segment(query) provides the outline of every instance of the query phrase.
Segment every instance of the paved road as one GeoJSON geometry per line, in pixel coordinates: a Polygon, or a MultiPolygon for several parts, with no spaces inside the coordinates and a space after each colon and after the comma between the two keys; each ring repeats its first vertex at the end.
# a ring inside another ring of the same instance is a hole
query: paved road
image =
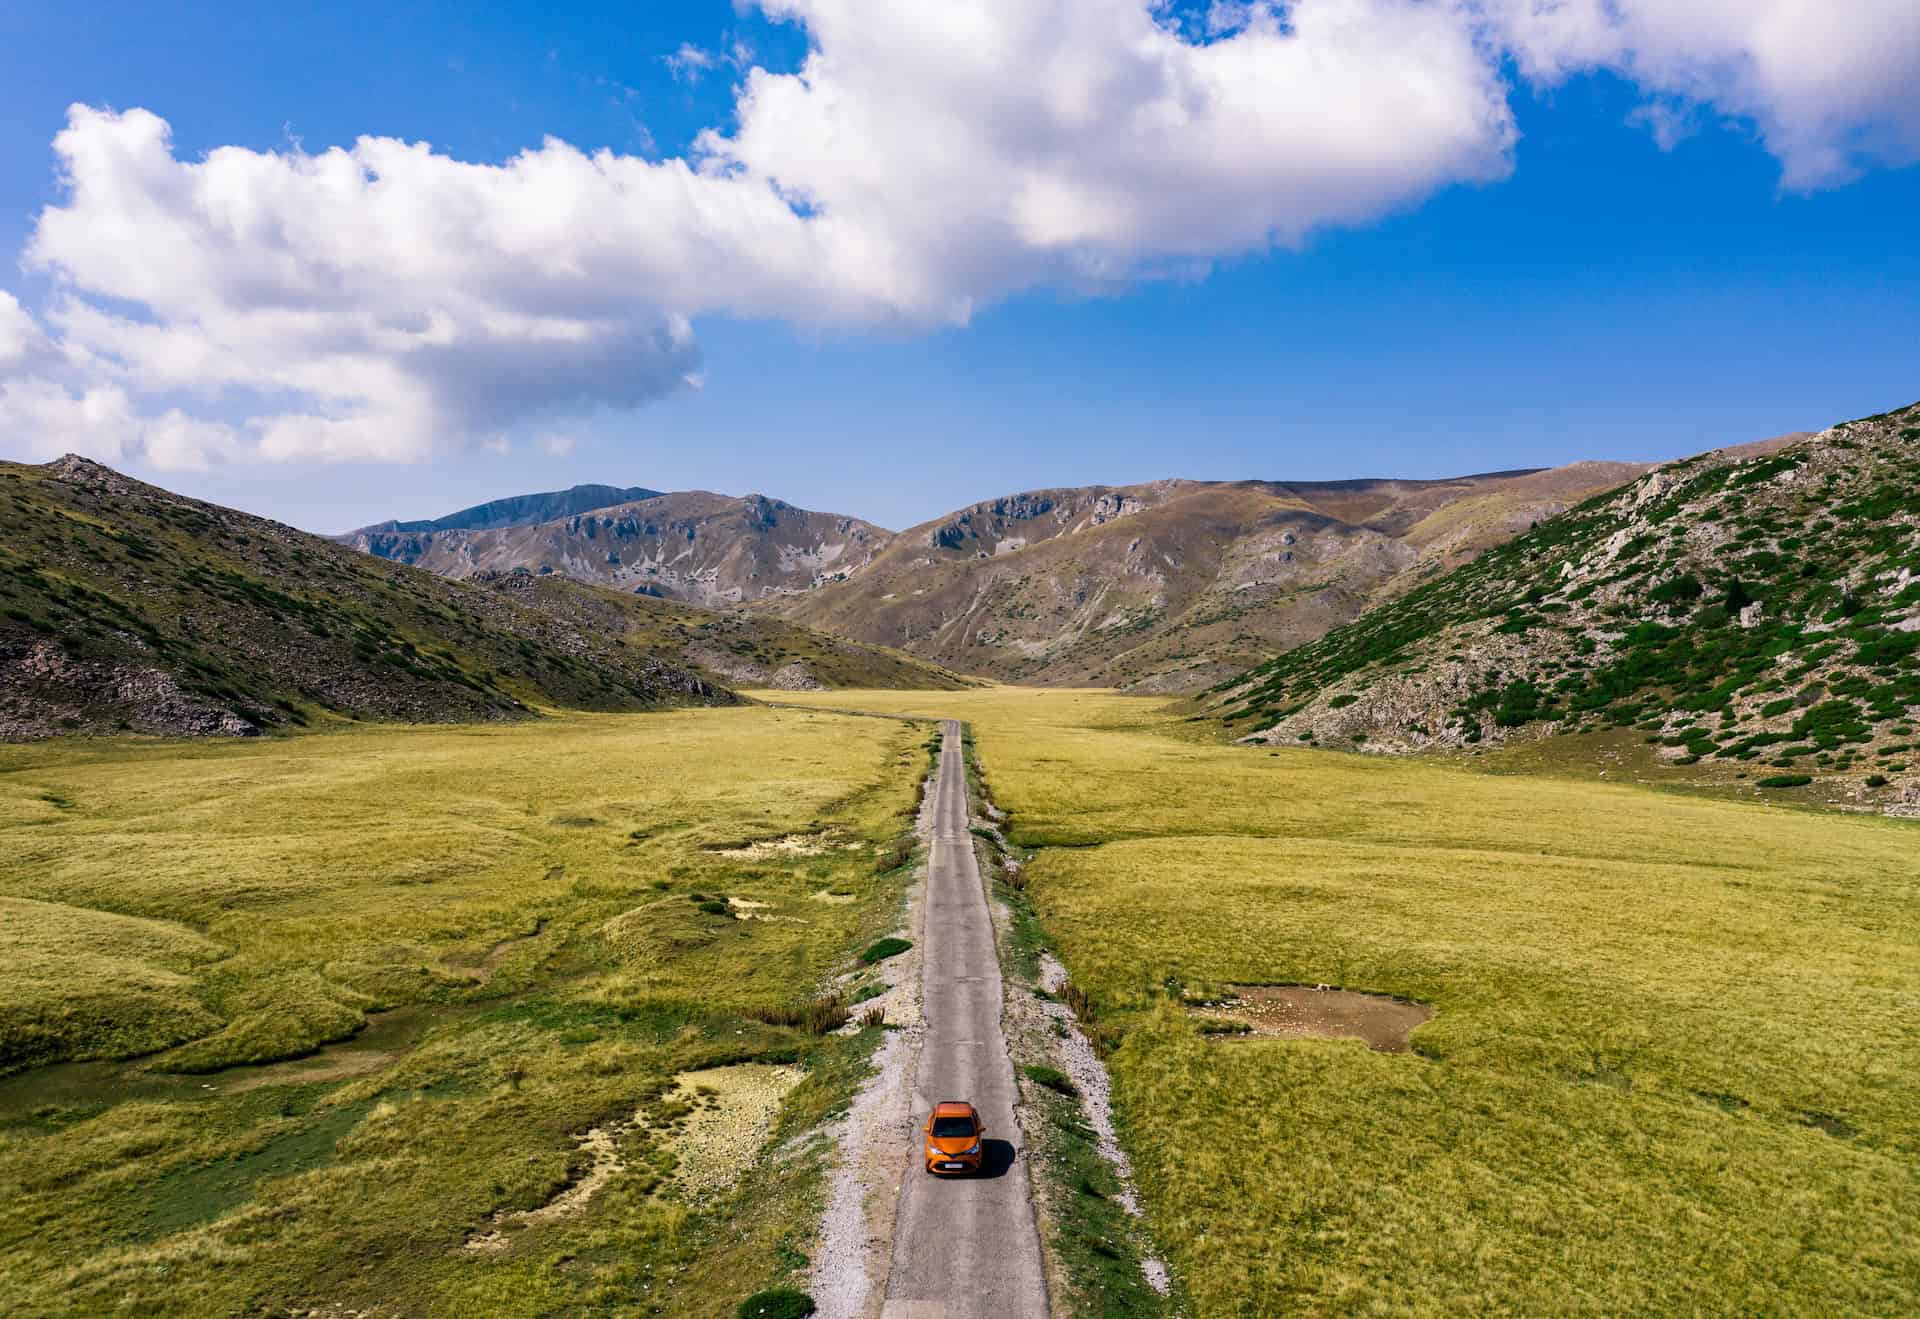
{"type": "Polygon", "coordinates": [[[933,792],[935,829],[925,897],[923,1003],[926,1031],[912,1095],[915,1137],[895,1219],[894,1244],[883,1319],[1026,1319],[1047,1314],[1047,1292],[1024,1155],[1015,1153],[1020,1134],[1012,1112],[1016,1085],[1001,1024],[1002,986],[991,920],[969,828],[960,725],[952,720],[942,724],[943,746],[933,792]],[[946,1099],[972,1100],[988,1128],[988,1173],[978,1178],[935,1179],[924,1172],[917,1133],[934,1103],[946,1099]]]}

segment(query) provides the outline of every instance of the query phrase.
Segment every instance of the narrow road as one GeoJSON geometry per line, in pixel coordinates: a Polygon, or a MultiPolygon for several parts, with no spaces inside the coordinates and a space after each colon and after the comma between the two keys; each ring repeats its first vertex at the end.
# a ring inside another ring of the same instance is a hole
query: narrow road
{"type": "Polygon", "coordinates": [[[898,1204],[883,1319],[1028,1319],[1047,1315],[1047,1297],[1039,1238],[1013,1107],[1016,1082],[1001,1025],[1002,986],[990,914],[970,832],[960,724],[946,720],[934,795],[934,836],[928,868],[922,948],[925,1036],[914,1081],[912,1145],[898,1204]],[[949,1099],[971,1100],[981,1112],[988,1135],[987,1167],[980,1177],[939,1179],[924,1172],[919,1131],[934,1103],[949,1099]]]}

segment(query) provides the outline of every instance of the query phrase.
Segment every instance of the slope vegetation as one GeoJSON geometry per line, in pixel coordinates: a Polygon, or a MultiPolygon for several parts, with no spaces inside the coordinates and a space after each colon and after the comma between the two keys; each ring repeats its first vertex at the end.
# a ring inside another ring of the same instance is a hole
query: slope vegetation
{"type": "Polygon", "coordinates": [[[488,529],[366,530],[342,538],[344,543],[378,557],[419,566],[454,579],[524,568],[627,591],[709,605],[728,605],[812,587],[825,580],[859,571],[893,534],[859,519],[809,511],[756,494],[740,498],[695,491],[660,495],[540,522],[488,529]]]}
{"type": "Polygon", "coordinates": [[[66,731],[244,735],[325,715],[426,722],[527,717],[536,705],[620,711],[736,699],[690,670],[602,638],[553,613],[526,607],[512,598],[360,555],[326,539],[139,483],[83,459],[69,457],[44,466],[0,466],[0,737],[38,737],[66,731]]]}
{"type": "Polygon", "coordinates": [[[899,534],[864,570],[805,594],[772,597],[762,607],[827,630],[903,649],[957,670],[1023,683],[1108,685],[1146,690],[1191,690],[1240,672],[1279,647],[1299,645],[1602,490],[1619,486],[1647,469],[1629,464],[1584,463],[1546,471],[1495,474],[1440,481],[1363,480],[1323,483],[1165,481],[1136,486],[1041,490],[985,502],[899,534]]]}
{"type": "Polygon", "coordinates": [[[1671,465],[1572,512],[1324,638],[1259,666],[1224,692],[1227,717],[1266,740],[1405,750],[1499,740],[1516,732],[1637,726],[1674,762],[1716,765],[1785,790],[1823,776],[1851,776],[1870,804],[1920,807],[1920,783],[1910,769],[1920,695],[1920,410],[1918,406],[1848,423],[1765,454],[1718,453],[1671,465]]]}

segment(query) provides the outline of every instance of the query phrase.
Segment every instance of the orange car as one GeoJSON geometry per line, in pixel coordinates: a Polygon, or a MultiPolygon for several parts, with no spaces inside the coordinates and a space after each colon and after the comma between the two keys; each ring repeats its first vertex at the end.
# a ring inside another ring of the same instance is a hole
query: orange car
{"type": "Polygon", "coordinates": [[[978,1172],[982,1169],[985,1128],[973,1104],[962,1101],[943,1101],[935,1106],[925,1125],[925,1153],[927,1172],[934,1174],[978,1172]]]}

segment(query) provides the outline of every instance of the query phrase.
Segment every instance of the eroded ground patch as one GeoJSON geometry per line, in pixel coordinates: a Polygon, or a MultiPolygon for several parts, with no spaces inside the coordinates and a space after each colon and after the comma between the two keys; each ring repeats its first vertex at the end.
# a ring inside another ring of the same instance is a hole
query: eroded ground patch
{"type": "Polygon", "coordinates": [[[1221,1039],[1280,1038],[1359,1039],[1378,1052],[1408,1052],[1410,1031],[1433,1017],[1432,1007],[1381,995],[1312,986],[1234,986],[1230,999],[1195,1010],[1202,1021],[1223,1023],[1228,1029],[1216,1032],[1221,1039]]]}

